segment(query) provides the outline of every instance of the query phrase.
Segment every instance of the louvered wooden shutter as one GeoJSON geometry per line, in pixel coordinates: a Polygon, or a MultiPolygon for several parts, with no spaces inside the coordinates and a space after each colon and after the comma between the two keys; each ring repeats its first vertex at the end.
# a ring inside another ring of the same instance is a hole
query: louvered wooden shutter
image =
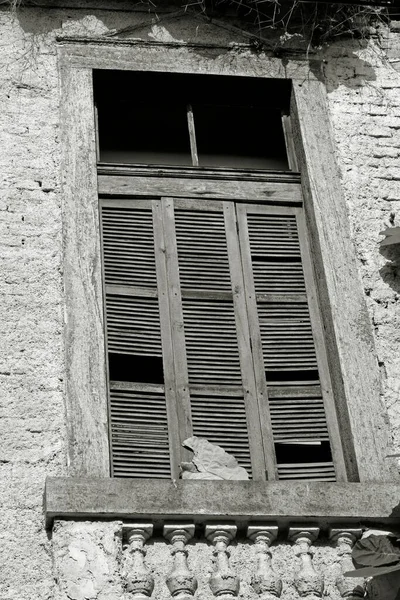
{"type": "Polygon", "coordinates": [[[250,342],[246,331],[243,283],[235,270],[241,271],[235,225],[232,215],[233,205],[217,201],[199,201],[176,199],[174,203],[174,218],[180,286],[182,297],[182,323],[185,335],[181,351],[187,354],[187,383],[189,390],[193,433],[223,447],[228,452],[234,455],[241,465],[254,477],[263,478],[265,469],[255,390],[252,382],[252,366],[249,362],[250,342]]]}
{"type": "Polygon", "coordinates": [[[316,328],[320,327],[302,212],[299,208],[243,204],[230,201],[160,198],[153,200],[102,200],[102,214],[108,351],[122,362],[131,356],[132,376],[110,380],[110,422],[113,470],[115,476],[142,477],[178,477],[180,460],[189,458],[181,449],[181,442],[192,434],[203,437],[232,453],[253,478],[335,480],[335,467],[343,460],[334,443],[339,438],[333,404],[326,401],[330,386],[324,347],[316,328]],[[163,381],[150,382],[142,377],[141,365],[157,360],[163,363],[163,381]],[[330,444],[334,459],[318,460],[318,446],[330,444]],[[301,446],[308,451],[300,461],[298,456],[301,446]]]}
{"type": "Polygon", "coordinates": [[[336,416],[331,406],[324,403],[321,385],[321,372],[323,385],[330,393],[325,354],[321,337],[322,333],[316,303],[302,210],[297,208],[241,205],[237,208],[242,253],[248,299],[248,310],[253,313],[251,334],[252,338],[255,364],[266,385],[270,426],[265,433],[272,437],[277,455],[277,475],[279,479],[312,479],[333,482],[336,478],[332,457],[318,461],[319,449],[323,443],[329,449],[330,436],[328,430],[327,411],[329,415],[330,430],[338,435],[336,416]]]}
{"type": "Polygon", "coordinates": [[[140,360],[156,358],[162,360],[162,343],[157,285],[157,276],[154,247],[153,214],[151,202],[119,200],[102,200],[101,207],[107,327],[107,340],[109,356],[116,355],[116,361],[124,361],[126,365],[123,381],[110,380],[109,388],[110,402],[110,430],[112,454],[112,471],[114,476],[167,478],[171,476],[167,410],[164,385],[158,385],[141,381],[140,360]],[[134,381],[125,381],[129,377],[134,381]]]}

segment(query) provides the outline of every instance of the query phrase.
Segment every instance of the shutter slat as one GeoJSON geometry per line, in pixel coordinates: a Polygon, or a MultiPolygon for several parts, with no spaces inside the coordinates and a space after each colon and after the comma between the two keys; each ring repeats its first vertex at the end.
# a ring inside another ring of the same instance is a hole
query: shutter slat
{"type": "Polygon", "coordinates": [[[145,300],[131,296],[122,296],[106,295],[106,309],[108,329],[108,351],[130,354],[143,355],[162,356],[160,321],[159,316],[158,299],[149,297],[145,300]]]}
{"type": "Polygon", "coordinates": [[[198,383],[204,383],[204,377],[209,385],[218,384],[236,384],[241,385],[241,374],[233,302],[205,302],[201,300],[184,298],[182,302],[183,306],[183,315],[186,344],[189,379],[189,386],[198,383]]]}
{"type": "Polygon", "coordinates": [[[307,305],[290,303],[277,305],[269,303],[258,303],[259,326],[263,349],[264,365],[267,371],[293,368],[293,370],[306,368],[311,369],[318,369],[310,318],[307,305]]]}
{"type": "Polygon", "coordinates": [[[207,438],[209,442],[219,445],[227,452],[233,455],[251,476],[251,462],[245,404],[243,396],[234,398],[221,395],[208,397],[206,387],[202,395],[191,393],[191,402],[193,433],[198,436],[207,438]]]}
{"type": "Polygon", "coordinates": [[[104,261],[105,284],[113,285],[157,287],[153,235],[153,223],[151,206],[148,202],[147,206],[127,208],[102,206],[102,221],[104,261]]]}
{"type": "Polygon", "coordinates": [[[199,289],[214,291],[231,291],[231,284],[223,212],[188,211],[175,209],[175,225],[181,286],[182,290],[199,289]]]}
{"type": "Polygon", "coordinates": [[[331,461],[326,463],[317,463],[295,464],[297,463],[282,464],[278,465],[278,469],[279,479],[284,480],[291,479],[295,479],[297,480],[302,479],[320,481],[336,481],[334,464],[331,461]]]}
{"type": "Polygon", "coordinates": [[[136,389],[133,383],[129,384],[130,389],[123,389],[124,385],[116,383],[117,389],[111,381],[110,386],[110,408],[113,472],[115,477],[146,477],[169,478],[171,475],[167,412],[165,396],[162,386],[155,386],[152,392],[143,391],[143,387],[151,389],[150,385],[144,386],[139,384],[136,389]]]}
{"type": "Polygon", "coordinates": [[[277,293],[281,294],[290,293],[305,294],[305,284],[301,262],[300,241],[298,235],[295,215],[285,215],[285,216],[262,214],[253,215],[249,213],[247,218],[255,290],[256,294],[277,293]]]}

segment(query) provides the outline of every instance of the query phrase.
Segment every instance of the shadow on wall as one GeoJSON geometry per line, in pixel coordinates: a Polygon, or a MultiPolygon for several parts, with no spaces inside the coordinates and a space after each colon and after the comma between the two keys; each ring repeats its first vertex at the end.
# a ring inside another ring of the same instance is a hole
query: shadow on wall
{"type": "MultiPolygon", "coordinates": [[[[379,271],[384,282],[395,292],[400,294],[400,244],[396,244],[392,246],[381,247],[380,250],[381,255],[388,261],[379,271]]],[[[398,508],[400,517],[400,507],[399,510],[398,508]]]]}
{"type": "MultiPolygon", "coordinates": [[[[90,10],[90,14],[77,10],[54,9],[50,11],[43,9],[22,7],[16,12],[16,17],[23,31],[34,36],[41,36],[56,32],[68,35],[104,36],[111,39],[127,39],[132,38],[150,41],[214,44],[229,45],[236,42],[249,43],[254,46],[254,51],[259,53],[272,51],[276,56],[282,56],[283,63],[290,57],[303,59],[308,50],[306,40],[300,35],[284,36],[280,30],[266,30],[261,32],[262,42],[258,43],[258,33],[251,34],[247,25],[243,24],[244,29],[238,19],[216,19],[212,21],[201,15],[179,9],[157,9],[128,12],[121,10],[114,11],[90,10]]],[[[376,77],[373,65],[358,56],[369,45],[367,40],[347,37],[325,46],[321,50],[308,52],[310,71],[320,80],[324,81],[329,92],[334,90],[340,85],[352,88],[362,87],[366,81],[374,81],[376,77]]],[[[207,49],[197,48],[191,50],[202,55],[207,49]]]]}
{"type": "MultiPolygon", "coordinates": [[[[318,57],[320,61],[322,73],[322,77],[327,89],[328,93],[335,91],[340,86],[344,86],[352,90],[360,89],[368,83],[376,80],[375,67],[366,59],[359,57],[369,46],[369,41],[366,39],[342,38],[337,41],[321,49],[318,57]]],[[[316,72],[314,72],[315,76],[321,79],[316,72]]]]}

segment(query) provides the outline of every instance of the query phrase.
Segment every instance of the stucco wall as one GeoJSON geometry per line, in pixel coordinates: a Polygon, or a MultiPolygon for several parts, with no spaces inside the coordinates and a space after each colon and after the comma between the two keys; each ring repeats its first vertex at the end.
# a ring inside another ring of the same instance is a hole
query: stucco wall
{"type": "MultiPolygon", "coordinates": [[[[107,600],[123,598],[124,576],[133,572],[132,567],[126,560],[129,553],[122,544],[121,523],[74,523],[58,520],[54,533],[55,559],[58,581],[57,589],[59,594],[56,600],[83,600],[87,599],[107,600]]],[[[155,580],[154,597],[161,600],[166,600],[171,597],[165,581],[173,566],[173,560],[168,542],[162,538],[156,537],[146,544],[147,553],[144,561],[155,580]]],[[[197,596],[199,600],[211,600],[213,595],[209,587],[209,579],[214,570],[213,547],[202,538],[191,541],[188,545],[188,565],[198,582],[197,596]]],[[[256,555],[253,543],[240,536],[239,543],[235,541],[230,545],[230,567],[240,579],[240,593],[242,598],[255,600],[258,596],[251,585],[251,579],[256,569],[256,555]]],[[[292,545],[286,542],[280,542],[272,547],[274,569],[283,582],[283,597],[289,600],[299,597],[294,585],[294,576],[300,565],[300,560],[294,555],[292,545]]],[[[315,547],[314,566],[317,571],[324,574],[326,591],[330,599],[337,600],[341,597],[334,582],[340,571],[340,560],[336,550],[330,547],[325,539],[315,547]]]]}
{"type": "Polygon", "coordinates": [[[400,449],[400,405],[399,401],[400,383],[400,355],[399,351],[400,329],[399,295],[400,285],[398,276],[399,250],[395,245],[381,252],[378,243],[383,238],[379,232],[394,224],[400,224],[400,66],[400,37],[398,28],[394,25],[391,32],[386,32],[379,45],[372,43],[356,42],[331,46],[323,53],[327,62],[324,69],[337,145],[338,158],[349,209],[350,222],[360,270],[375,337],[377,354],[382,376],[382,397],[389,416],[394,452],[398,453],[400,449]]]}
{"type": "MultiPolygon", "coordinates": [[[[50,537],[43,528],[42,496],[45,476],[67,474],[63,382],[63,304],[61,234],[62,227],[60,186],[59,95],[55,37],[57,33],[100,35],[107,31],[148,20],[147,12],[130,14],[119,11],[42,9],[21,8],[15,16],[5,9],[0,12],[0,238],[1,281],[0,324],[1,330],[0,385],[1,492],[0,501],[0,600],[42,600],[53,598],[55,591],[50,537]]],[[[400,327],[398,304],[399,285],[396,275],[396,248],[384,256],[378,250],[379,231],[389,225],[392,212],[396,221],[400,199],[400,93],[400,74],[388,59],[386,51],[390,43],[390,58],[397,60],[400,35],[394,31],[383,42],[383,50],[374,42],[339,42],[324,50],[325,70],[338,153],[361,274],[375,331],[378,356],[382,371],[382,399],[388,410],[395,450],[400,451],[400,405],[397,401],[400,384],[400,356],[398,350],[400,327]]],[[[145,39],[215,41],[216,28],[186,17],[180,20],[140,27],[131,34],[145,39]]],[[[86,595],[85,598],[118,598],[120,593],[114,590],[102,595],[86,595]]],[[[217,39],[223,43],[232,39],[232,34],[221,29],[217,39]]],[[[240,567],[240,549],[233,551],[232,561],[240,567]]],[[[202,563],[202,552],[209,553],[209,548],[202,546],[196,559],[202,563]]],[[[61,598],[75,598],[60,590],[61,598]]],[[[149,560],[153,560],[152,546],[149,551],[149,560]]],[[[282,549],[282,565],[287,550],[282,549]]]]}
{"type": "MultiPolygon", "coordinates": [[[[126,579],[130,578],[137,582],[145,569],[154,581],[153,597],[159,600],[166,600],[171,597],[166,581],[175,567],[171,547],[166,540],[156,535],[145,546],[146,552],[145,557],[139,566],[133,564],[129,548],[123,541],[122,523],[117,521],[104,523],[57,521],[54,527],[54,562],[57,581],[56,600],[127,600],[131,596],[126,590],[126,579]]],[[[316,590],[323,590],[323,596],[330,600],[339,600],[344,589],[338,589],[337,580],[343,580],[343,554],[323,536],[311,548],[312,557],[303,575],[308,591],[307,597],[314,599],[321,596],[316,590]]],[[[294,600],[299,598],[296,576],[304,566],[302,560],[296,553],[292,544],[282,536],[271,547],[273,575],[264,567],[262,572],[268,582],[275,578],[281,581],[282,588],[281,597],[287,600],[294,600]]],[[[260,597],[253,586],[253,579],[257,569],[257,549],[251,541],[240,536],[229,545],[229,568],[240,580],[239,597],[248,600],[255,600],[260,597]]],[[[201,600],[211,600],[215,597],[210,588],[210,578],[218,567],[213,554],[213,547],[203,538],[195,536],[187,545],[187,566],[197,581],[196,599],[201,600]]],[[[376,578],[367,585],[370,600],[395,600],[400,580],[400,574],[395,572],[387,576],[376,578]]],[[[346,578],[345,583],[358,591],[362,588],[362,580],[346,578]]],[[[265,594],[264,598],[272,598],[276,596],[265,594]]]]}

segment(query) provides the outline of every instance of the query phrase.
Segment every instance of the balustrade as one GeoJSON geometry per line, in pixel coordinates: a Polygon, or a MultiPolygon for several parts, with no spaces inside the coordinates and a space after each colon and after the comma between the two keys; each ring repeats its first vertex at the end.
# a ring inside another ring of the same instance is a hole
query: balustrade
{"type": "MultiPolygon", "coordinates": [[[[232,600],[236,598],[268,600],[303,598],[307,600],[339,600],[343,598],[355,600],[366,597],[364,579],[345,578],[344,573],[353,569],[351,557],[352,547],[362,533],[362,529],[336,526],[322,532],[316,525],[304,523],[280,527],[274,522],[255,522],[245,526],[241,523],[211,522],[204,524],[189,522],[137,522],[122,525],[124,548],[122,555],[115,554],[115,564],[121,564],[121,571],[108,574],[111,580],[116,577],[125,593],[124,600],[169,600],[194,600],[198,597],[204,600],[232,600]]],[[[101,563],[102,547],[96,546],[91,555],[99,556],[99,567],[84,561],[78,562],[82,571],[78,580],[96,580],[96,572],[102,572],[110,551],[109,544],[104,550],[104,558],[101,563]]],[[[90,546],[92,531],[90,524],[80,523],[80,539],[84,540],[83,533],[88,526],[88,539],[82,542],[85,554],[90,546]]],[[[111,529],[106,538],[112,540],[112,532],[118,531],[118,523],[104,523],[102,527],[111,529]]],[[[114,534],[116,552],[119,543],[114,534]]],[[[74,556],[82,556],[75,549],[74,556]]],[[[71,522],[63,522],[69,528],[71,522]]]]}

